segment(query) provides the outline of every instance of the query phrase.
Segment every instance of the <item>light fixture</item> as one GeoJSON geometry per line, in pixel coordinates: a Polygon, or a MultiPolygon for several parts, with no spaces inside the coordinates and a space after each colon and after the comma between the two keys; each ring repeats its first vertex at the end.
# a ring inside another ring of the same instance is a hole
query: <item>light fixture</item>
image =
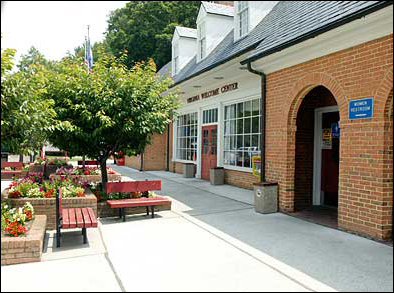
{"type": "Polygon", "coordinates": [[[179,92],[179,94],[185,94],[185,92],[181,91],[183,92],[179,92]]]}
{"type": "Polygon", "coordinates": [[[197,86],[192,86],[195,88],[201,88],[201,86],[195,85],[197,86]]]}
{"type": "Polygon", "coordinates": [[[247,67],[245,66],[243,66],[238,68],[241,70],[247,70],[247,67]]]}
{"type": "Polygon", "coordinates": [[[214,77],[214,79],[219,80],[221,80],[225,78],[223,77],[214,77]]]}

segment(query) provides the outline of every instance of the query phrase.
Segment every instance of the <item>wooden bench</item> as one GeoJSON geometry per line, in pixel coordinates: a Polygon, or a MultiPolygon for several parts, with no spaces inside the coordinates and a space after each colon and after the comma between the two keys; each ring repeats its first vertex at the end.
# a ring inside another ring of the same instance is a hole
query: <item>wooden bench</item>
{"type": "MultiPolygon", "coordinates": [[[[154,207],[170,203],[170,200],[160,197],[150,198],[142,197],[138,198],[119,200],[107,200],[107,203],[110,208],[119,208],[119,217],[125,221],[125,208],[132,207],[146,207],[146,212],[149,216],[149,207],[151,210],[151,217],[154,218],[154,207]]],[[[106,186],[106,193],[120,192],[125,193],[138,192],[142,192],[142,193],[154,190],[161,190],[161,181],[147,181],[119,182],[108,182],[106,186]]]]}
{"type": "Polygon", "coordinates": [[[5,170],[1,170],[1,175],[9,175],[14,176],[19,175],[22,173],[23,163],[21,162],[1,162],[1,168],[5,168],[8,167],[12,168],[16,168],[16,170],[7,171],[5,170]]]}
{"type": "MultiPolygon", "coordinates": [[[[99,162],[96,160],[85,160],[85,165],[95,165],[99,166],[99,162]]],[[[78,165],[83,165],[83,161],[82,160],[78,160],[78,165]]]]}
{"type": "Polygon", "coordinates": [[[92,208],[75,208],[63,209],[61,204],[62,200],[61,193],[61,189],[59,188],[56,194],[56,246],[60,248],[61,229],[69,229],[82,228],[83,242],[85,245],[87,242],[87,237],[86,228],[97,228],[97,218],[92,208]]]}

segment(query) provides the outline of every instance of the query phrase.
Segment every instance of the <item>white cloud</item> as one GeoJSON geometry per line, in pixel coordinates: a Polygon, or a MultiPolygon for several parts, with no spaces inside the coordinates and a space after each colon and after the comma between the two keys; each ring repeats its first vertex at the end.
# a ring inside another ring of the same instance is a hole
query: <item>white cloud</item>
{"type": "Polygon", "coordinates": [[[111,11],[124,6],[129,1],[1,1],[1,16],[2,48],[12,48],[17,49],[16,60],[18,60],[21,54],[26,54],[31,45],[35,47],[49,59],[58,60],[65,56],[67,51],[73,52],[74,48],[83,44],[85,36],[87,33],[87,25],[90,25],[90,38],[92,43],[103,40],[106,28],[108,16],[111,11]]]}

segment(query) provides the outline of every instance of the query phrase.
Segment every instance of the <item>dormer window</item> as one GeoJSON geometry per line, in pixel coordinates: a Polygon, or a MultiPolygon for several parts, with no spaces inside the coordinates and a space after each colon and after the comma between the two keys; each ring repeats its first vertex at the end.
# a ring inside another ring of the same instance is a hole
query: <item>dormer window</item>
{"type": "Polygon", "coordinates": [[[179,47],[178,43],[177,43],[173,45],[173,54],[174,70],[174,75],[178,73],[179,69],[179,47]]]}
{"type": "Polygon", "coordinates": [[[248,1],[238,1],[237,13],[239,24],[239,37],[243,37],[245,35],[249,32],[249,8],[248,1]]]}
{"type": "Polygon", "coordinates": [[[201,22],[197,27],[198,37],[198,54],[199,60],[201,60],[205,58],[206,54],[206,27],[205,22],[201,22]]]}

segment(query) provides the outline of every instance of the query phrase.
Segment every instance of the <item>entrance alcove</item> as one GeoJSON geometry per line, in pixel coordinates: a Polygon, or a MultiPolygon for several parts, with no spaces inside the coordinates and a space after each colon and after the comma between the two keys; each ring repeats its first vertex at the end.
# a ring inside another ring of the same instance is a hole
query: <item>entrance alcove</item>
{"type": "Polygon", "coordinates": [[[296,136],[295,161],[294,186],[294,211],[293,215],[321,224],[337,228],[338,187],[339,175],[339,144],[340,138],[338,129],[339,115],[338,107],[335,99],[332,93],[324,86],[317,86],[306,94],[298,110],[296,123],[297,127],[296,136]]]}

